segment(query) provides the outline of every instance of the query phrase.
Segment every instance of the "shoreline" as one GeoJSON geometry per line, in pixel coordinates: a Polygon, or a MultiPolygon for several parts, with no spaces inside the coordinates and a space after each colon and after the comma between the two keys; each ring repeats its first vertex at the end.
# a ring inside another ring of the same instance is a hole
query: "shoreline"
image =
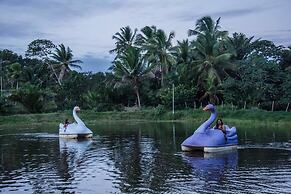
{"type": "MultiPolygon", "coordinates": [[[[94,123],[105,122],[198,122],[202,122],[209,118],[209,113],[203,112],[199,109],[193,110],[185,109],[187,110],[177,110],[174,116],[171,111],[158,112],[154,109],[140,110],[128,112],[97,112],[90,110],[86,110],[79,113],[79,115],[84,122],[89,125],[94,125],[94,123]]],[[[254,125],[285,125],[291,127],[291,112],[271,112],[260,110],[223,110],[223,114],[218,108],[218,117],[223,119],[226,123],[254,125]]],[[[5,116],[0,116],[0,126],[14,125],[16,126],[20,124],[25,125],[58,124],[68,118],[73,123],[73,118],[70,111],[64,111],[62,112],[31,114],[20,114],[5,116]]]]}

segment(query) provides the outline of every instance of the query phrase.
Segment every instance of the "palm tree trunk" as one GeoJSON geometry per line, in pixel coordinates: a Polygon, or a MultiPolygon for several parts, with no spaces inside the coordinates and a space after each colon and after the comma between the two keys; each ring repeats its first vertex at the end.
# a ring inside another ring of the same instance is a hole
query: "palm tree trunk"
{"type": "Polygon", "coordinates": [[[136,85],[135,84],[134,88],[137,98],[138,107],[141,108],[140,98],[138,86],[136,85]]]}
{"type": "Polygon", "coordinates": [[[160,65],[161,79],[161,87],[165,86],[164,85],[164,73],[162,65],[160,65]]]}
{"type": "Polygon", "coordinates": [[[3,88],[3,77],[1,75],[1,94],[2,96],[3,88]]]}
{"type": "Polygon", "coordinates": [[[56,79],[57,79],[57,83],[61,86],[61,82],[60,82],[58,77],[56,73],[54,68],[53,68],[52,64],[48,62],[49,63],[47,63],[52,70],[54,75],[55,75],[56,79]]]}
{"type": "Polygon", "coordinates": [[[62,66],[61,69],[58,79],[58,82],[61,84],[63,78],[65,73],[66,67],[64,66],[62,66]]]}

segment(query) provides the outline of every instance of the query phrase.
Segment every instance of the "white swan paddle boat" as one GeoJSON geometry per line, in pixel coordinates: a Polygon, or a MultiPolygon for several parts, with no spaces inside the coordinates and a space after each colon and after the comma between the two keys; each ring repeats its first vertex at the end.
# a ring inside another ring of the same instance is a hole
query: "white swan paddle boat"
{"type": "Polygon", "coordinates": [[[82,120],[78,117],[76,112],[81,110],[80,109],[77,105],[73,110],[73,117],[75,121],[74,123],[69,124],[65,126],[65,124],[61,123],[59,125],[59,137],[68,138],[90,138],[93,136],[93,132],[88,128],[86,126],[82,120]]]}

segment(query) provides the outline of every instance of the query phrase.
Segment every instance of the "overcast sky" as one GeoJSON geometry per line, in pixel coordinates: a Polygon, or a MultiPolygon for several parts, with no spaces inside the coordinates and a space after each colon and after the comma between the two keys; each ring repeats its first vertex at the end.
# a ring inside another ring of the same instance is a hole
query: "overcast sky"
{"type": "Polygon", "coordinates": [[[216,19],[221,16],[221,23],[222,29],[231,32],[242,32],[250,36],[271,40],[278,44],[286,46],[291,44],[291,0],[188,0],[0,0],[0,49],[10,49],[20,54],[24,54],[28,44],[35,39],[47,39],[51,40],[56,44],[62,43],[71,48],[76,58],[80,59],[84,61],[83,67],[84,71],[105,71],[109,66],[112,56],[107,52],[115,46],[111,36],[122,27],[129,25],[130,27],[139,29],[147,25],[155,25],[167,32],[175,31],[176,35],[176,40],[187,38],[187,30],[195,26],[196,20],[206,15],[209,15],[216,19]]]}

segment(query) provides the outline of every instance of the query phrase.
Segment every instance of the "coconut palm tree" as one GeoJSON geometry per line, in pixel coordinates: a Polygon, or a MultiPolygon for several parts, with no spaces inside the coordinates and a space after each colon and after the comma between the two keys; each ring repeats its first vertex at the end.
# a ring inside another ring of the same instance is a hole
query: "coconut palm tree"
{"type": "Polygon", "coordinates": [[[132,86],[136,95],[137,99],[137,103],[139,108],[141,107],[139,89],[142,83],[143,79],[152,75],[151,71],[151,67],[146,64],[146,60],[142,57],[140,49],[135,47],[129,46],[115,61],[114,59],[113,65],[110,69],[112,70],[114,74],[119,80],[116,85],[117,86],[120,84],[127,84],[132,86]]]}
{"type": "Polygon", "coordinates": [[[232,49],[234,51],[234,55],[236,60],[241,60],[245,59],[248,55],[249,54],[251,53],[252,49],[252,45],[251,43],[254,37],[254,36],[248,38],[245,34],[241,33],[237,33],[235,32],[232,37],[228,37],[228,42],[231,50],[232,49]]]}
{"type": "Polygon", "coordinates": [[[12,63],[9,68],[10,78],[12,84],[12,88],[15,82],[16,82],[16,90],[18,90],[20,78],[21,78],[22,71],[22,67],[21,67],[20,63],[17,62],[13,63],[12,63]]]}
{"type": "Polygon", "coordinates": [[[145,44],[149,44],[152,39],[154,39],[155,36],[157,32],[157,30],[156,26],[145,26],[145,27],[141,29],[141,33],[136,35],[136,41],[137,45],[142,46],[140,47],[147,45],[145,44]]]}
{"type": "Polygon", "coordinates": [[[220,17],[215,23],[211,17],[207,16],[202,18],[197,21],[195,29],[193,30],[190,29],[188,32],[189,36],[196,35],[197,37],[193,43],[195,48],[195,59],[193,63],[198,75],[198,85],[205,83],[205,79],[214,79],[216,80],[211,82],[215,84],[220,84],[223,78],[228,75],[227,71],[234,71],[235,67],[231,60],[232,53],[225,48],[225,43],[227,36],[227,31],[220,31],[219,22],[220,24],[220,17]]]}
{"type": "Polygon", "coordinates": [[[194,58],[193,47],[187,38],[186,40],[181,41],[177,41],[178,43],[176,47],[175,45],[175,53],[174,53],[177,63],[177,67],[176,67],[180,82],[183,80],[186,82],[188,82],[191,80],[193,80],[193,74],[196,73],[192,71],[192,65],[194,58]]]}
{"type": "Polygon", "coordinates": [[[120,32],[115,33],[112,38],[112,39],[116,41],[115,44],[116,45],[115,49],[108,51],[111,53],[115,53],[118,55],[120,54],[128,48],[129,47],[134,45],[137,29],[132,30],[129,26],[125,26],[127,27],[122,27],[120,30],[120,32]]]}
{"type": "Polygon", "coordinates": [[[72,51],[68,46],[67,48],[62,44],[56,48],[54,54],[53,52],[52,57],[55,61],[55,65],[60,69],[59,77],[58,75],[58,81],[59,85],[61,85],[63,78],[66,72],[71,71],[70,67],[71,68],[83,69],[80,67],[82,66],[77,65],[77,63],[82,63],[82,61],[78,60],[73,60],[73,56],[72,51]]]}
{"type": "Polygon", "coordinates": [[[170,33],[167,37],[166,33],[163,30],[159,29],[157,30],[155,26],[149,27],[147,26],[141,30],[142,34],[138,36],[138,41],[136,42],[141,43],[141,47],[144,52],[145,52],[145,56],[150,63],[159,68],[159,70],[161,74],[161,85],[163,88],[164,84],[164,75],[168,73],[176,62],[174,55],[175,51],[174,46],[173,48],[171,40],[172,41],[175,35],[174,32],[170,32],[170,33]]]}

